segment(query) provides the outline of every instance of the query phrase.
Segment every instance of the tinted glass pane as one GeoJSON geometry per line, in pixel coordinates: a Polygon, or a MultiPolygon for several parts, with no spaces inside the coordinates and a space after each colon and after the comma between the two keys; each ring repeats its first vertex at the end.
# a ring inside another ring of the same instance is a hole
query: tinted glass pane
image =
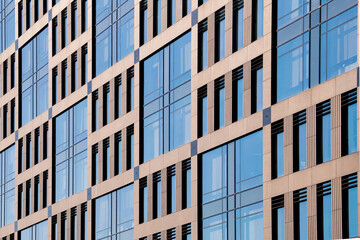
{"type": "Polygon", "coordinates": [[[276,135],[278,136],[276,137],[277,141],[277,177],[280,177],[284,175],[284,134],[283,132],[276,135]]]}
{"type": "Polygon", "coordinates": [[[202,112],[201,114],[202,118],[202,136],[206,135],[207,133],[207,97],[205,97],[201,99],[202,105],[201,104],[202,112]]]}
{"type": "Polygon", "coordinates": [[[305,169],[307,166],[307,141],[306,128],[306,124],[303,124],[298,127],[299,129],[299,137],[298,141],[299,145],[299,170],[305,169]]]}
{"type": "Polygon", "coordinates": [[[307,219],[307,203],[306,201],[304,202],[300,202],[299,205],[299,219],[300,227],[299,231],[300,235],[300,240],[304,240],[308,239],[307,224],[308,226],[307,219]]]}
{"type": "Polygon", "coordinates": [[[225,88],[223,88],[219,90],[219,114],[219,128],[221,128],[225,126],[225,88]]]}
{"type": "Polygon", "coordinates": [[[237,120],[239,120],[243,118],[243,79],[241,79],[236,82],[237,86],[236,85],[237,94],[236,99],[237,97],[237,120]]]}
{"type": "Polygon", "coordinates": [[[332,216],[331,199],[331,195],[325,195],[327,196],[323,196],[323,215],[322,217],[323,221],[323,239],[332,239],[332,216]]]}
{"type": "Polygon", "coordinates": [[[323,158],[322,161],[325,162],[331,160],[331,123],[330,114],[329,114],[322,116],[322,154],[323,158]]]}
{"type": "Polygon", "coordinates": [[[284,208],[280,208],[278,209],[277,210],[277,234],[278,240],[285,240],[285,212],[284,208]]]}
{"type": "Polygon", "coordinates": [[[256,98],[257,96],[256,102],[257,106],[256,107],[257,111],[258,111],[262,110],[263,106],[263,70],[262,68],[258,70],[257,69],[256,76],[256,85],[257,83],[256,90],[256,98]]]}
{"type": "Polygon", "coordinates": [[[357,191],[357,187],[353,188],[350,188],[348,191],[348,212],[349,220],[348,218],[349,228],[349,233],[348,237],[350,238],[357,237],[358,235],[358,212],[357,195],[358,195],[357,191]]]}
{"type": "Polygon", "coordinates": [[[347,115],[348,121],[348,152],[349,154],[353,153],[357,151],[357,104],[353,104],[349,106],[348,107],[348,117],[347,115]]]}

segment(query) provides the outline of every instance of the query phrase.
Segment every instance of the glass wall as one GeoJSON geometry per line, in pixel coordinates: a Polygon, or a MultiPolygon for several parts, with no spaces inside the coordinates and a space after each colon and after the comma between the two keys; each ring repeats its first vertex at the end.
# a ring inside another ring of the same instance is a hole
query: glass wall
{"type": "Polygon", "coordinates": [[[0,207],[1,205],[0,212],[0,228],[11,223],[15,221],[15,210],[14,212],[15,206],[15,145],[13,145],[0,153],[0,207]]]}
{"type": "Polygon", "coordinates": [[[23,47],[20,51],[21,64],[20,68],[21,86],[21,108],[20,125],[22,126],[48,109],[48,29],[46,28],[39,33],[39,34],[23,47]]]}
{"type": "Polygon", "coordinates": [[[95,74],[97,76],[111,66],[131,53],[134,49],[134,0],[125,0],[117,1],[103,0],[101,1],[95,1],[95,51],[96,59],[94,68],[96,69],[95,74]]]}
{"type": "Polygon", "coordinates": [[[190,96],[191,88],[191,43],[190,45],[191,37],[190,32],[183,36],[153,55],[142,63],[143,97],[143,107],[142,111],[143,119],[143,147],[144,151],[143,161],[145,162],[154,158],[162,154],[181,146],[190,141],[191,125],[190,119],[191,109],[190,104],[191,100],[190,96]]]}
{"type": "Polygon", "coordinates": [[[8,48],[15,40],[15,0],[4,0],[0,2],[0,30],[1,28],[0,35],[0,52],[1,52],[8,48]]]}
{"type": "Polygon", "coordinates": [[[277,0],[277,37],[276,41],[277,51],[277,70],[276,101],[279,102],[318,84],[333,78],[356,67],[357,63],[357,0],[337,0],[329,1],[325,0],[319,1],[312,1],[310,7],[310,0],[277,0]]]}
{"type": "Polygon", "coordinates": [[[95,200],[95,239],[134,239],[133,227],[134,229],[134,192],[133,185],[129,185],[113,192],[105,195],[95,200]]]}
{"type": "Polygon", "coordinates": [[[55,118],[55,178],[55,203],[85,189],[87,185],[87,99],[85,99],[55,118]]]}
{"type": "Polygon", "coordinates": [[[19,234],[20,239],[23,240],[47,240],[48,238],[48,221],[46,220],[42,222],[41,222],[30,227],[20,231],[19,234]]]}
{"type": "Polygon", "coordinates": [[[263,152],[261,147],[263,140],[262,131],[258,131],[247,136],[206,153],[201,156],[201,165],[202,187],[201,203],[202,235],[203,239],[251,239],[263,239],[263,189],[262,185],[263,167],[263,152]]]}

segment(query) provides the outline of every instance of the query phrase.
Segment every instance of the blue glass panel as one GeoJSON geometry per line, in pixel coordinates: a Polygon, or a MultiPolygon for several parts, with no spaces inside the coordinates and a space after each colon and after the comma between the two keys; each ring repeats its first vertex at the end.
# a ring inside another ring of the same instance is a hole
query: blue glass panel
{"type": "Polygon", "coordinates": [[[68,182],[69,178],[68,167],[68,163],[66,160],[65,162],[58,164],[55,168],[55,183],[56,181],[55,190],[56,188],[55,194],[55,198],[56,202],[57,202],[68,197],[68,182]]]}
{"type": "Polygon", "coordinates": [[[170,150],[174,149],[181,146],[190,141],[191,133],[188,129],[191,129],[191,96],[188,96],[173,104],[170,108],[170,150]]]}
{"type": "Polygon", "coordinates": [[[284,175],[284,133],[282,132],[276,135],[277,142],[277,150],[276,148],[277,154],[277,160],[276,158],[277,164],[277,177],[280,177],[284,175]]]}
{"type": "Polygon", "coordinates": [[[299,219],[300,227],[299,231],[300,235],[300,240],[304,240],[308,239],[308,229],[307,224],[308,226],[307,217],[307,202],[305,201],[299,203],[299,219]]]}
{"type": "Polygon", "coordinates": [[[46,75],[43,79],[39,80],[37,84],[37,90],[36,88],[37,94],[37,114],[35,115],[39,115],[48,109],[48,76],[46,75]]]}
{"type": "Polygon", "coordinates": [[[207,30],[203,32],[202,31],[200,38],[202,42],[201,43],[201,51],[202,52],[198,53],[202,55],[200,57],[202,62],[201,65],[201,70],[206,69],[208,66],[208,32],[207,30]]]}
{"type": "Polygon", "coordinates": [[[331,160],[331,123],[330,114],[325,114],[327,115],[322,116],[322,158],[323,156],[322,162],[326,162],[330,160],[331,160]]]}
{"type": "Polygon", "coordinates": [[[112,213],[111,204],[111,194],[108,194],[95,200],[95,238],[97,239],[101,239],[105,237],[108,237],[111,233],[111,211],[112,213]]]}
{"type": "Polygon", "coordinates": [[[257,0],[257,28],[256,39],[258,39],[263,36],[263,21],[264,21],[263,17],[264,11],[263,0],[257,0]]]}
{"type": "Polygon", "coordinates": [[[256,110],[258,111],[262,110],[263,106],[263,70],[262,68],[258,70],[257,69],[256,76],[256,99],[256,110]]]}
{"type": "Polygon", "coordinates": [[[226,214],[222,214],[211,218],[209,218],[203,221],[203,239],[209,239],[226,240],[227,238],[227,223],[226,214]]]}
{"type": "Polygon", "coordinates": [[[236,86],[237,96],[236,95],[237,103],[237,120],[239,120],[243,118],[243,79],[241,78],[236,82],[236,86]]]}
{"type": "Polygon", "coordinates": [[[332,214],[331,199],[331,195],[326,195],[322,197],[323,205],[322,213],[323,213],[322,219],[323,221],[323,239],[332,239],[332,214]]]}
{"type": "Polygon", "coordinates": [[[348,107],[348,112],[347,110],[348,115],[347,117],[348,121],[347,125],[348,137],[348,152],[349,154],[353,153],[357,151],[357,104],[353,104],[349,106],[348,107]]]}
{"type": "Polygon", "coordinates": [[[203,136],[207,134],[207,97],[205,97],[201,99],[201,103],[202,105],[201,104],[202,116],[202,136],[203,136]]]}
{"type": "Polygon", "coordinates": [[[348,237],[351,238],[357,237],[358,235],[358,210],[357,197],[358,193],[357,191],[357,187],[353,188],[348,189],[348,212],[349,220],[348,218],[349,228],[349,233],[348,237]]]}
{"type": "Polygon", "coordinates": [[[219,113],[218,111],[219,117],[219,128],[221,128],[225,126],[225,88],[223,88],[219,90],[219,97],[218,101],[219,105],[219,113]]]}
{"type": "Polygon", "coordinates": [[[241,8],[237,10],[236,15],[236,35],[237,33],[236,38],[235,49],[238,50],[242,48],[243,48],[244,42],[244,8],[241,8]]]}
{"type": "Polygon", "coordinates": [[[280,208],[278,209],[277,210],[277,239],[280,240],[285,240],[285,213],[284,208],[280,208]]]}
{"type": "Polygon", "coordinates": [[[307,139],[306,128],[306,124],[307,123],[303,124],[298,127],[299,129],[299,140],[298,138],[299,146],[299,170],[302,170],[306,168],[307,166],[307,139]]]}
{"type": "Polygon", "coordinates": [[[104,71],[111,66],[111,31],[109,27],[107,30],[106,30],[98,36],[96,38],[96,75],[98,75],[104,71]]]}
{"type": "Polygon", "coordinates": [[[87,183],[87,152],[85,151],[81,153],[74,157],[74,194],[86,189],[87,183]]]}

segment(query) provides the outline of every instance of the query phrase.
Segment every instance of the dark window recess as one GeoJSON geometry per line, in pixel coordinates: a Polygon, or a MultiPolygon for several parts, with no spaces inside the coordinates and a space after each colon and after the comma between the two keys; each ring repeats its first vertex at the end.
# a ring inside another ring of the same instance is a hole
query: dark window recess
{"type": "Polygon", "coordinates": [[[8,61],[6,60],[3,64],[3,94],[5,95],[7,93],[8,89],[8,83],[7,85],[8,77],[8,61]]]}
{"type": "Polygon", "coordinates": [[[61,30],[61,48],[64,48],[67,44],[67,9],[66,9],[61,12],[61,19],[62,23],[61,30]]]}
{"type": "Polygon", "coordinates": [[[31,211],[31,180],[27,180],[29,181],[26,181],[26,204],[25,208],[26,214],[25,214],[26,216],[30,215],[31,211]]]}
{"type": "Polygon", "coordinates": [[[153,234],[153,240],[161,240],[161,233],[160,232],[158,233],[153,234]]]}
{"type": "Polygon", "coordinates": [[[120,130],[119,132],[115,133],[115,164],[114,162],[115,170],[115,175],[117,175],[121,173],[122,172],[122,168],[121,159],[122,161],[121,154],[122,154],[121,149],[122,134],[120,130]],[[120,147],[119,145],[120,143],[120,147]]]}
{"type": "MultiPolygon", "coordinates": [[[[302,143],[302,138],[300,126],[306,124],[306,111],[301,111],[301,112],[294,114],[293,119],[293,172],[296,172],[305,168],[306,168],[306,141],[302,143]],[[305,151],[303,151],[302,147],[305,147],[305,151]],[[305,163],[305,166],[300,165],[305,163]]],[[[306,132],[306,127],[305,129],[305,134],[306,132]]],[[[306,134],[305,137],[306,139],[306,134]]]]}
{"type": "Polygon", "coordinates": [[[61,213],[61,234],[60,232],[61,238],[59,239],[64,240],[68,239],[67,238],[66,236],[67,232],[66,230],[67,228],[67,216],[66,211],[65,211],[61,213]]]}
{"type": "Polygon", "coordinates": [[[147,26],[147,16],[148,12],[147,7],[148,9],[147,0],[144,0],[140,2],[140,29],[141,27],[140,34],[140,44],[142,45],[147,42],[147,35],[148,31],[147,26]]]}
{"type": "Polygon", "coordinates": [[[175,165],[173,165],[167,168],[167,213],[170,214],[176,211],[176,182],[175,169],[175,165]]]}
{"type": "Polygon", "coordinates": [[[343,238],[353,238],[358,236],[358,218],[357,187],[358,186],[357,181],[358,181],[357,177],[357,173],[353,173],[355,174],[348,175],[341,178],[342,190],[342,216],[343,238]]]}
{"type": "Polygon", "coordinates": [[[199,36],[198,45],[198,52],[199,50],[198,59],[198,72],[200,72],[206,68],[207,68],[208,64],[208,37],[207,33],[208,27],[207,19],[205,19],[198,24],[198,38],[199,36]]]}
{"type": "Polygon", "coordinates": [[[35,175],[34,188],[34,212],[37,212],[40,208],[40,182],[39,175],[37,175],[36,177],[35,175]]]}
{"type": "Polygon", "coordinates": [[[134,68],[131,68],[127,70],[127,112],[129,112],[134,109],[134,68]]]}
{"type": "Polygon", "coordinates": [[[81,82],[81,86],[85,85],[86,82],[87,84],[88,78],[88,64],[87,60],[88,48],[86,43],[81,49],[81,82]]]}
{"type": "Polygon", "coordinates": [[[283,149],[278,149],[282,147],[284,146],[279,145],[282,144],[277,139],[282,137],[280,136],[279,138],[279,134],[283,134],[284,129],[283,128],[283,119],[271,124],[271,173],[272,179],[278,178],[284,174],[284,169],[283,152],[278,151],[281,150],[285,150],[283,149]]]}
{"type": "Polygon", "coordinates": [[[98,183],[99,182],[98,177],[98,159],[98,144],[94,144],[92,147],[92,179],[92,185],[94,185],[98,183]]]}
{"type": "Polygon", "coordinates": [[[72,207],[74,208],[71,208],[70,212],[71,216],[71,226],[70,224],[71,228],[70,231],[71,235],[71,239],[75,239],[77,238],[76,234],[77,226],[76,227],[77,223],[77,214],[76,207],[72,207]]]}
{"type": "Polygon", "coordinates": [[[182,225],[182,240],[187,240],[188,238],[186,237],[191,236],[191,223],[186,224],[182,225]]]}
{"type": "Polygon", "coordinates": [[[47,121],[44,125],[43,130],[43,160],[44,160],[48,158],[48,148],[49,134],[48,123],[47,121]]]}
{"type": "Polygon", "coordinates": [[[306,215],[303,215],[302,208],[303,207],[307,208],[307,205],[302,205],[302,204],[307,202],[307,189],[305,188],[293,192],[293,197],[294,225],[294,238],[296,239],[300,239],[307,238],[307,212],[305,213],[306,215]],[[306,222],[302,221],[305,220],[306,222]]]}
{"type": "Polygon", "coordinates": [[[35,155],[34,163],[35,165],[39,163],[40,161],[40,130],[38,127],[35,131],[35,147],[34,151],[35,155]]]}
{"type": "Polygon", "coordinates": [[[139,222],[142,223],[146,222],[147,220],[147,178],[145,177],[141,179],[140,178],[139,185],[140,191],[139,196],[140,200],[139,217],[139,222]]]}
{"type": "Polygon", "coordinates": [[[281,212],[284,208],[284,195],[279,195],[281,196],[273,197],[272,200],[272,239],[283,239],[280,237],[284,237],[283,234],[283,232],[279,232],[286,226],[280,226],[282,223],[283,218],[282,220],[281,212]]]}
{"type": "Polygon", "coordinates": [[[110,148],[109,142],[109,138],[105,138],[107,139],[103,140],[103,180],[106,180],[110,178],[110,152],[109,148],[110,148]]]}
{"type": "Polygon", "coordinates": [[[235,122],[243,118],[243,79],[243,68],[242,66],[237,68],[232,72],[232,111],[232,121],[235,122]]]}
{"type": "Polygon", "coordinates": [[[62,83],[61,85],[62,89],[61,94],[62,99],[64,99],[67,95],[67,60],[65,60],[61,63],[62,67],[61,65],[62,74],[61,79],[62,83]]]}
{"type": "Polygon", "coordinates": [[[127,152],[126,156],[127,160],[126,169],[128,170],[132,168],[133,168],[134,164],[134,125],[130,125],[132,126],[127,127],[127,141],[126,152],[127,152]]]}
{"type": "Polygon", "coordinates": [[[115,77],[115,118],[119,118],[122,114],[121,109],[122,111],[122,105],[121,107],[122,101],[122,91],[121,93],[122,87],[121,89],[122,81],[121,74],[115,77]]]}
{"type": "Polygon", "coordinates": [[[81,204],[81,223],[80,227],[81,231],[81,235],[80,239],[82,240],[86,240],[87,234],[87,204],[86,202],[81,204]]]}
{"type": "Polygon", "coordinates": [[[98,126],[98,90],[96,90],[96,91],[92,93],[92,124],[92,130],[93,132],[97,130],[98,126]]]}
{"type": "Polygon", "coordinates": [[[215,80],[215,119],[214,117],[215,123],[215,130],[219,129],[223,127],[224,127],[225,121],[225,108],[224,110],[225,104],[225,82],[224,77],[220,77],[219,79],[215,80]]]}
{"type": "Polygon", "coordinates": [[[57,217],[56,215],[51,217],[52,229],[51,239],[57,239],[57,225],[58,227],[57,221],[57,217]]]}
{"type": "Polygon", "coordinates": [[[317,156],[317,164],[319,164],[330,160],[331,159],[330,144],[330,127],[331,129],[330,123],[331,105],[329,100],[327,101],[326,101],[316,105],[316,142],[317,146],[316,150],[317,156]]]}
{"type": "Polygon", "coordinates": [[[77,1],[73,1],[71,4],[71,39],[74,40],[77,36],[77,1]]]}
{"type": "Polygon", "coordinates": [[[10,78],[10,87],[11,89],[15,87],[15,55],[14,53],[11,57],[11,63],[10,78]]]}
{"type": "Polygon", "coordinates": [[[168,229],[167,232],[167,239],[170,240],[176,239],[176,229],[174,228],[170,229],[168,229]]]}
{"type": "Polygon", "coordinates": [[[8,130],[7,132],[8,126],[8,105],[6,105],[8,104],[4,105],[3,110],[3,117],[4,115],[3,120],[3,138],[6,138],[8,134],[8,130]]]}
{"type": "Polygon", "coordinates": [[[27,134],[29,135],[26,135],[26,169],[29,169],[31,166],[31,134],[27,134]]]}
{"type": "Polygon", "coordinates": [[[182,209],[185,209],[191,206],[191,161],[189,158],[188,160],[184,160],[182,163],[182,209]]]}
{"type": "Polygon", "coordinates": [[[18,32],[19,38],[22,34],[23,28],[23,1],[20,1],[18,5],[18,22],[19,20],[18,28],[18,32]]]}
{"type": "MultiPolygon", "coordinates": [[[[198,89],[198,137],[201,137],[206,134],[207,130],[207,108],[205,110],[204,107],[205,107],[203,102],[207,96],[207,85],[204,86],[198,89]],[[206,116],[204,116],[205,114],[206,112],[206,116]]],[[[207,107],[207,103],[206,106],[207,107]]]]}
{"type": "Polygon", "coordinates": [[[104,126],[108,124],[110,121],[110,84],[108,83],[103,86],[103,124],[104,126]]]}
{"type": "Polygon", "coordinates": [[[53,67],[52,74],[52,87],[53,85],[52,92],[52,104],[55,105],[57,103],[58,99],[58,69],[57,65],[54,69],[53,67]]]}
{"type": "Polygon", "coordinates": [[[357,88],[341,95],[341,122],[342,126],[341,131],[341,139],[342,147],[341,145],[342,156],[350,154],[357,150],[357,88]]]}
{"type": "Polygon", "coordinates": [[[21,184],[19,185],[18,186],[18,219],[21,219],[22,218],[23,208],[23,185],[21,184]]]}
{"type": "Polygon", "coordinates": [[[53,17],[52,24],[52,54],[53,56],[56,55],[56,54],[58,50],[58,20],[56,16],[54,19],[53,17]]]}
{"type": "Polygon", "coordinates": [[[155,219],[161,217],[161,172],[159,171],[153,174],[153,219],[155,219]]]}
{"type": "Polygon", "coordinates": [[[78,87],[77,80],[77,52],[76,52],[71,55],[71,86],[71,92],[72,92],[76,91],[78,87]]]}
{"type": "Polygon", "coordinates": [[[225,8],[223,8],[215,12],[215,62],[217,62],[224,58],[225,54],[225,8]]]}
{"type": "Polygon", "coordinates": [[[331,182],[329,181],[324,183],[319,184],[316,186],[317,196],[317,234],[318,239],[324,239],[325,235],[331,233],[332,226],[331,225],[331,193],[331,182]],[[325,227],[325,221],[329,220],[330,217],[330,226],[326,225],[325,227]]]}
{"type": "Polygon", "coordinates": [[[263,78],[259,79],[258,76],[258,71],[263,68],[263,56],[261,55],[251,61],[251,112],[252,114],[262,109],[262,84],[263,78]]]}
{"type": "Polygon", "coordinates": [[[48,206],[48,186],[49,188],[48,181],[48,171],[46,170],[43,174],[43,205],[42,207],[44,208],[48,206]]]}
{"type": "Polygon", "coordinates": [[[23,170],[23,139],[19,139],[18,144],[18,173],[20,174],[23,170]]]}

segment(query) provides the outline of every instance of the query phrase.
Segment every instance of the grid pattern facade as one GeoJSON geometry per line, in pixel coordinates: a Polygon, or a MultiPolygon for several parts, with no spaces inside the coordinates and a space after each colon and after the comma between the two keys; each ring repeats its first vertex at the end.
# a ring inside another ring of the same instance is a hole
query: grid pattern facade
{"type": "Polygon", "coordinates": [[[0,37],[0,239],[12,240],[77,239],[326,239],[359,236],[359,143],[359,33],[358,0],[38,0],[0,0],[0,37]]]}

